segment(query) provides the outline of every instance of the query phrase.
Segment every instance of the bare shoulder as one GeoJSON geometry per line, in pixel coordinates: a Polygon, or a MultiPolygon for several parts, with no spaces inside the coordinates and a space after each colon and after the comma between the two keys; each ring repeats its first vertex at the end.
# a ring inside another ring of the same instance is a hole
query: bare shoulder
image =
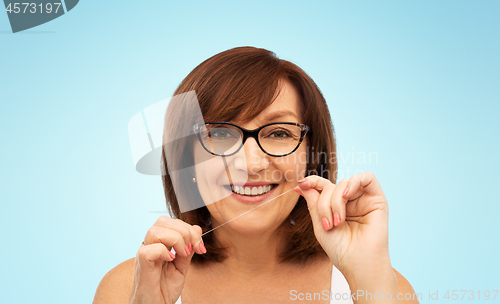
{"type": "Polygon", "coordinates": [[[119,264],[113,268],[107,273],[105,275],[98,286],[94,297],[93,304],[109,303],[112,304],[129,304],[129,298],[133,282],[134,269],[135,258],[132,258],[119,264]]]}
{"type": "MultiPolygon", "coordinates": [[[[402,298],[407,294],[411,294],[412,296],[410,300],[402,299],[401,303],[413,304],[417,304],[419,303],[418,299],[415,295],[415,292],[412,286],[406,278],[400,273],[395,269],[393,267],[393,270],[397,278],[398,282],[398,292],[402,294],[402,298]]],[[[410,298],[410,296],[406,295],[407,298],[410,298]]]]}

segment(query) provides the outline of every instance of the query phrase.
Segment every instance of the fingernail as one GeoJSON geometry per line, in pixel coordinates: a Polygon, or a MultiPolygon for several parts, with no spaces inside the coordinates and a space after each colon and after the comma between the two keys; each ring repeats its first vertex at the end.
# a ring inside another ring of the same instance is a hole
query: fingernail
{"type": "Polygon", "coordinates": [[[349,187],[345,187],[347,188],[344,190],[343,196],[344,196],[348,193],[349,187]]]}
{"type": "Polygon", "coordinates": [[[190,253],[189,247],[186,245],[185,246],[185,250],[187,255],[191,254],[190,253]]]}
{"type": "Polygon", "coordinates": [[[169,254],[172,259],[175,259],[175,255],[170,251],[169,250],[169,254]]]}
{"type": "Polygon", "coordinates": [[[329,227],[330,227],[328,219],[325,217],[323,217],[322,220],[323,227],[325,231],[328,231],[329,227]]]}
{"type": "Polygon", "coordinates": [[[334,212],[334,226],[338,226],[340,223],[340,216],[338,212],[334,212]]]}
{"type": "Polygon", "coordinates": [[[296,188],[292,189],[300,195],[303,196],[302,192],[298,189],[294,189],[296,188]]]}
{"type": "Polygon", "coordinates": [[[300,180],[299,179],[298,183],[302,183],[306,181],[306,179],[304,178],[300,180]]]}
{"type": "Polygon", "coordinates": [[[201,242],[199,247],[202,253],[206,253],[207,252],[205,247],[203,243],[204,242],[201,242]]]}
{"type": "Polygon", "coordinates": [[[190,253],[192,250],[192,246],[190,242],[188,245],[188,246],[190,253]]]}

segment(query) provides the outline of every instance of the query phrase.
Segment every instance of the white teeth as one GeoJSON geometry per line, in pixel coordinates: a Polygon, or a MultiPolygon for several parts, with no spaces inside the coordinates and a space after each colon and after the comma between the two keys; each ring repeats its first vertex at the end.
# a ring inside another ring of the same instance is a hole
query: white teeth
{"type": "Polygon", "coordinates": [[[250,196],[260,195],[264,194],[268,192],[272,189],[272,185],[253,187],[240,187],[232,185],[231,186],[232,191],[241,195],[245,195],[250,196]]]}

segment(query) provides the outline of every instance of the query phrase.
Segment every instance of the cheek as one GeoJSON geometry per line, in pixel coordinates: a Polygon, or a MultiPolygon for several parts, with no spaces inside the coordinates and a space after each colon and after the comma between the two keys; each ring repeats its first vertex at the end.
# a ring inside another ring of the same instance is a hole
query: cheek
{"type": "Polygon", "coordinates": [[[305,151],[297,151],[292,154],[282,158],[281,160],[277,160],[275,164],[277,169],[282,173],[280,173],[285,181],[290,181],[290,182],[299,180],[305,176],[307,165],[305,154],[305,151]]]}
{"type": "Polygon", "coordinates": [[[226,167],[221,157],[214,157],[200,164],[197,164],[197,173],[205,182],[211,186],[219,186],[224,185],[229,183],[228,173],[226,171],[226,167]]]}
{"type": "Polygon", "coordinates": [[[196,165],[196,177],[199,190],[203,197],[207,194],[213,191],[218,186],[217,182],[220,176],[224,174],[224,167],[219,166],[213,161],[210,160],[196,165]]]}
{"type": "Polygon", "coordinates": [[[203,183],[212,185],[217,181],[217,177],[224,171],[224,164],[220,158],[211,155],[207,152],[197,143],[194,147],[194,159],[196,176],[201,185],[203,183]]]}
{"type": "Polygon", "coordinates": [[[224,173],[224,164],[217,158],[209,154],[200,146],[196,145],[194,148],[194,157],[195,165],[194,169],[196,178],[196,185],[201,196],[206,205],[210,204],[220,199],[222,194],[217,183],[219,176],[224,173]]]}
{"type": "Polygon", "coordinates": [[[205,206],[209,207],[209,206],[230,196],[231,192],[223,186],[230,183],[228,175],[225,169],[224,161],[219,157],[215,157],[196,165],[196,177],[198,190],[204,202],[205,206]]]}

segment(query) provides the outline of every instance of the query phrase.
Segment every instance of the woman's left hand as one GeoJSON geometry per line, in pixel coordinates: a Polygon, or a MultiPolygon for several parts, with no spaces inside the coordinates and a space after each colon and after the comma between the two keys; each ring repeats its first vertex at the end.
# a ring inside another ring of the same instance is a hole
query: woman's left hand
{"type": "Polygon", "coordinates": [[[294,190],[298,190],[306,199],[313,223],[315,236],[335,266],[344,274],[351,272],[360,272],[372,265],[379,265],[390,266],[388,243],[388,203],[379,183],[372,172],[364,172],[355,175],[348,179],[343,179],[336,185],[327,179],[314,175],[304,178],[294,190]]]}

